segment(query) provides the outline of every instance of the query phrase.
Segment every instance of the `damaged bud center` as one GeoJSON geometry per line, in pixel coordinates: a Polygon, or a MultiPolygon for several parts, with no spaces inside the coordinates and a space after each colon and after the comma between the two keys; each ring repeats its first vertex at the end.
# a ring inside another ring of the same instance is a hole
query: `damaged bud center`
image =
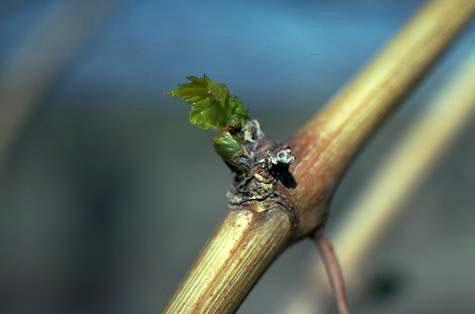
{"type": "Polygon", "coordinates": [[[290,148],[285,148],[279,151],[275,155],[271,153],[269,153],[269,158],[272,164],[275,165],[281,164],[282,165],[290,165],[295,159],[295,158],[292,154],[290,148]]]}
{"type": "Polygon", "coordinates": [[[264,134],[257,120],[249,120],[243,127],[241,131],[243,136],[243,149],[239,154],[226,161],[228,165],[235,174],[233,186],[227,194],[227,196],[231,205],[241,205],[246,202],[253,201],[269,201],[273,202],[284,203],[285,198],[282,194],[283,187],[279,189],[279,185],[287,188],[291,188],[295,187],[295,183],[289,171],[289,166],[293,163],[295,159],[289,147],[275,142],[269,137],[264,134]]]}

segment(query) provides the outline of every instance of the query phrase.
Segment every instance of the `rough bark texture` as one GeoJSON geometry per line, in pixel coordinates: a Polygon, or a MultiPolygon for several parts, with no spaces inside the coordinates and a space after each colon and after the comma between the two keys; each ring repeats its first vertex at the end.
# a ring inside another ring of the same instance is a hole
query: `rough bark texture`
{"type": "Polygon", "coordinates": [[[180,287],[172,302],[165,310],[166,313],[229,313],[236,309],[265,268],[287,242],[291,234],[291,223],[286,211],[279,207],[270,209],[258,208],[231,211],[228,216],[208,244],[180,287]]]}

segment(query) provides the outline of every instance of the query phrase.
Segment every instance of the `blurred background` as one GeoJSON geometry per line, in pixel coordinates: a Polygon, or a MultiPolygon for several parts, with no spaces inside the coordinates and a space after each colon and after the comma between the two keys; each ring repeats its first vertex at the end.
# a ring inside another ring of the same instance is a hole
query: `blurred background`
{"type": "MultiPolygon", "coordinates": [[[[406,0],[357,1],[299,0],[229,1],[75,0],[2,0],[0,8],[0,313],[16,314],[31,313],[159,313],[216,226],[226,214],[225,193],[231,182],[230,173],[211,148],[211,134],[187,124],[187,106],[163,94],[190,74],[205,74],[228,85],[244,102],[269,135],[283,141],[294,132],[354,75],[398,30],[424,1],[406,0]]],[[[356,313],[475,313],[475,227],[475,197],[475,117],[448,148],[440,160],[401,206],[406,208],[365,263],[361,297],[351,302],[356,313]]],[[[407,127],[422,113],[434,92],[442,88],[453,68],[475,51],[475,27],[472,23],[410,96],[375,134],[355,161],[334,198],[328,229],[330,235],[357,195],[407,127]]],[[[240,313],[288,313],[287,306],[300,292],[318,255],[312,243],[302,240],[279,257],[241,306],[240,313]]]]}

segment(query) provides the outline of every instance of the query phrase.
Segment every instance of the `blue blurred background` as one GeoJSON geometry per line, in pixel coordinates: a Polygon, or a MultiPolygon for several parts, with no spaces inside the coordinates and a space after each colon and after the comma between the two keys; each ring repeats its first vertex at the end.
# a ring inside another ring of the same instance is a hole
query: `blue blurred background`
{"type": "MultiPolygon", "coordinates": [[[[406,0],[357,1],[301,0],[227,1],[21,0],[0,2],[0,189],[0,313],[159,313],[214,228],[226,213],[225,192],[231,181],[229,172],[211,150],[210,135],[187,124],[187,107],[163,94],[189,74],[205,74],[228,85],[272,136],[282,140],[291,135],[384,45],[424,1],[406,0]]],[[[375,294],[356,304],[357,313],[458,313],[475,311],[471,294],[475,285],[474,217],[472,202],[475,185],[473,126],[464,133],[410,203],[420,214],[403,218],[415,226],[402,235],[397,228],[387,237],[392,249],[371,258],[372,272],[367,279],[389,278],[390,293],[375,294]],[[456,259],[430,266],[429,256],[450,256],[450,247],[460,253],[456,259]]],[[[350,171],[335,198],[329,229],[336,225],[343,210],[364,183],[374,164],[384,159],[385,152],[422,109],[434,91],[444,85],[447,74],[473,50],[475,30],[472,24],[415,91],[374,137],[350,171]]],[[[281,256],[243,304],[241,313],[280,313],[293,290],[297,290],[316,254],[311,243],[301,242],[281,256]]]]}

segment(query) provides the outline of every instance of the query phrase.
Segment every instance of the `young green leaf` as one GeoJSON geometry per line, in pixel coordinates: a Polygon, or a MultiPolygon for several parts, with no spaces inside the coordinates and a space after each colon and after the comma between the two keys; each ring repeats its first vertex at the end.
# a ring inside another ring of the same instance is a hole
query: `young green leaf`
{"type": "Polygon", "coordinates": [[[238,122],[242,124],[249,119],[248,113],[239,99],[235,96],[230,95],[228,88],[223,84],[215,82],[205,75],[203,77],[189,76],[186,78],[191,81],[180,85],[175,89],[169,92],[168,95],[178,97],[191,105],[190,118],[191,123],[201,128],[208,129],[212,128],[221,129],[231,126],[238,122]]]}
{"type": "Polygon", "coordinates": [[[226,161],[230,160],[242,151],[241,144],[239,141],[228,132],[224,132],[220,134],[213,138],[213,145],[216,152],[226,161]]]}

